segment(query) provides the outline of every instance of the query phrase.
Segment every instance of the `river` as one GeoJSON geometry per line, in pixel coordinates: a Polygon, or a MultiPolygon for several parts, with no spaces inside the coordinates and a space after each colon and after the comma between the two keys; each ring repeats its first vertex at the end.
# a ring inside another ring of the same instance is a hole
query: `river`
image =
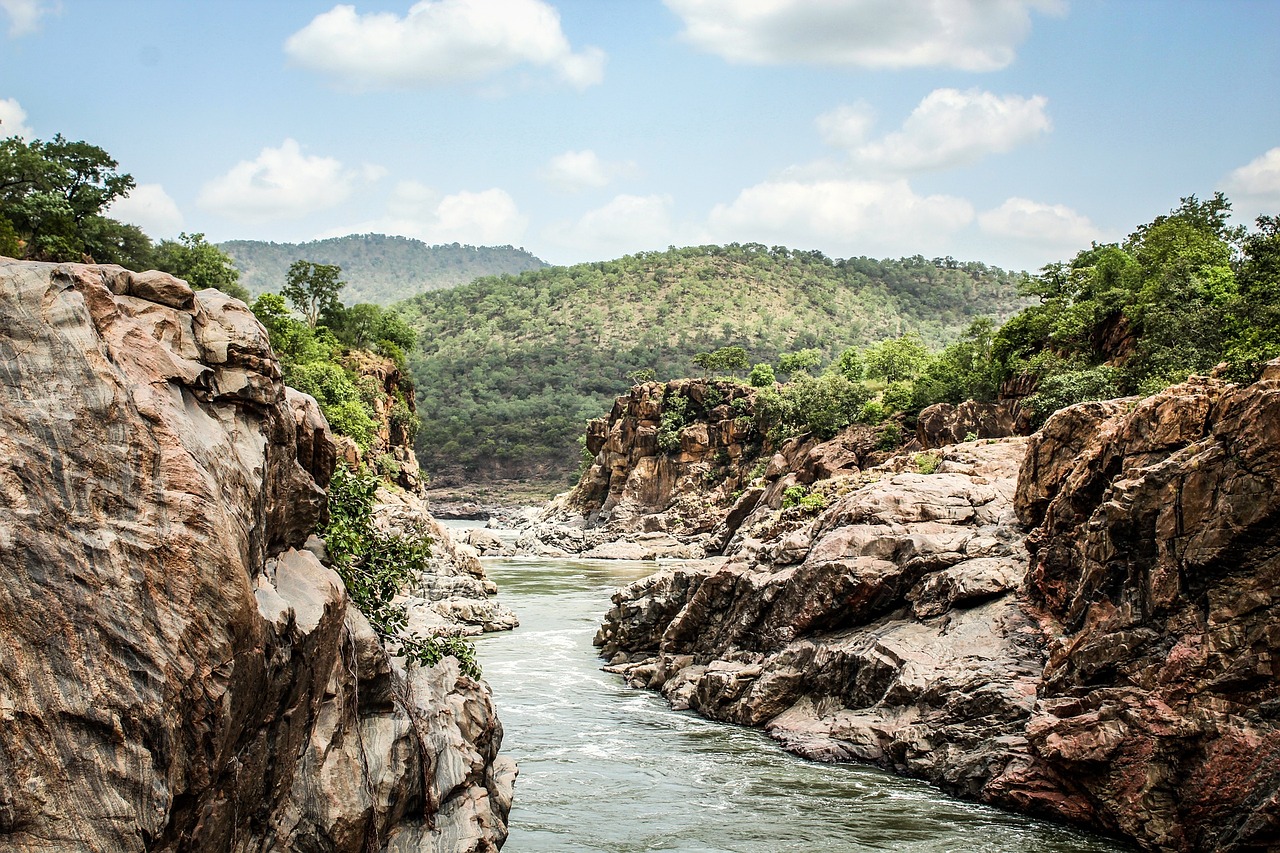
{"type": "Polygon", "coordinates": [[[486,635],[477,641],[478,653],[506,731],[502,751],[518,761],[520,768],[506,851],[517,853],[629,853],[641,851],[687,851],[691,853],[781,853],[785,851],[910,851],[914,853],[1089,853],[1124,849],[1110,842],[987,807],[951,800],[929,786],[866,766],[817,764],[787,754],[760,732],[708,721],[691,713],[671,711],[658,694],[627,688],[617,676],[602,672],[591,641],[615,588],[653,571],[654,564],[513,558],[486,560],[486,569],[500,587],[502,600],[519,614],[521,626],[513,632],[486,635]]]}

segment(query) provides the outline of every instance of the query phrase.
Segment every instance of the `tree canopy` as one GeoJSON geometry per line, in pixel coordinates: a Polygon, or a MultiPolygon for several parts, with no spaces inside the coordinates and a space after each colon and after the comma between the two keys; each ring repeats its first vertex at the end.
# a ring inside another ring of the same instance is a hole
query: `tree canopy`
{"type": "Polygon", "coordinates": [[[341,306],[337,296],[346,283],[340,279],[341,268],[335,265],[316,263],[300,259],[293,262],[287,272],[285,284],[280,291],[304,317],[310,327],[315,328],[322,312],[334,310],[341,306]]]}
{"type": "Polygon", "coordinates": [[[168,272],[185,280],[195,289],[215,288],[247,303],[251,300],[249,293],[239,282],[239,273],[230,257],[216,246],[207,242],[203,233],[184,234],[180,234],[178,240],[164,240],[155,247],[154,260],[156,268],[168,272]]]}

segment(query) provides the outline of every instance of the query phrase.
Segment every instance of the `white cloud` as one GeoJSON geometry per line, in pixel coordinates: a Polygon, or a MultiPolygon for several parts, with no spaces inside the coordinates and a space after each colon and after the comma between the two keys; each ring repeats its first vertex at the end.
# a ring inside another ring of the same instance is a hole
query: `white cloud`
{"type": "Polygon", "coordinates": [[[684,38],[701,49],[731,61],[750,64],[776,64],[793,63],[894,68],[929,66],[948,66],[970,71],[988,71],[1002,68],[1014,61],[1016,48],[1026,37],[1031,26],[1030,9],[1056,13],[1064,7],[1060,0],[665,0],[666,5],[684,20],[684,38]]]}
{"type": "Polygon", "coordinates": [[[1280,147],[1275,147],[1243,166],[1232,171],[1222,183],[1221,187],[1232,201],[1236,219],[1250,224],[1255,217],[1263,214],[1272,215],[1280,213],[1280,147]]]}
{"type": "Polygon", "coordinates": [[[593,150],[587,149],[580,151],[567,151],[552,158],[541,172],[541,177],[557,189],[568,192],[605,187],[616,178],[635,173],[636,169],[634,162],[609,162],[601,160],[593,150]]]}
{"type": "Polygon", "coordinates": [[[15,136],[25,139],[31,139],[34,135],[32,129],[24,123],[28,115],[15,98],[0,100],[0,138],[15,136]]]}
{"type": "Polygon", "coordinates": [[[1024,242],[1043,249],[1051,256],[1070,254],[1104,238],[1101,230],[1085,216],[1063,205],[1049,205],[1018,197],[1010,197],[1001,206],[978,215],[980,230],[992,236],[1024,242]]]}
{"type": "Polygon", "coordinates": [[[428,243],[446,243],[457,242],[475,245],[518,244],[527,229],[528,221],[520,212],[513,198],[503,190],[495,188],[477,192],[463,191],[443,196],[433,189],[415,181],[405,181],[396,185],[389,199],[385,216],[349,227],[332,230],[321,236],[341,236],[353,233],[382,233],[416,238],[428,243]]]}
{"type": "Polygon", "coordinates": [[[1001,96],[975,89],[963,91],[948,88],[935,90],[925,97],[906,120],[901,130],[887,135],[881,140],[857,147],[852,153],[856,162],[876,170],[905,173],[947,168],[972,163],[989,154],[1006,152],[1049,131],[1051,124],[1046,111],[1047,101],[1043,96],[1022,97],[1017,95],[1001,96]]]}
{"type": "Polygon", "coordinates": [[[412,6],[403,18],[388,12],[359,14],[353,5],[339,5],[320,15],[285,41],[285,52],[296,65],[333,76],[342,83],[355,88],[426,87],[483,79],[524,64],[550,69],[563,81],[580,89],[602,82],[605,54],[595,47],[574,53],[561,28],[558,11],[541,0],[423,0],[412,6]]]}
{"type": "Polygon", "coordinates": [[[123,222],[136,225],[150,236],[161,239],[175,237],[182,229],[184,219],[177,205],[160,184],[139,184],[125,197],[114,201],[108,210],[108,215],[123,222]]]}
{"type": "Polygon", "coordinates": [[[255,160],[238,162],[226,174],[205,183],[196,202],[203,208],[237,221],[249,223],[301,217],[313,212],[333,207],[345,201],[360,183],[376,180],[386,173],[378,166],[365,166],[357,170],[345,168],[337,159],[304,155],[295,139],[285,139],[280,148],[264,148],[255,160]]]}
{"type": "Polygon", "coordinates": [[[31,33],[39,29],[39,18],[56,8],[53,3],[42,2],[42,0],[0,0],[0,9],[6,13],[10,21],[9,32],[10,37],[17,37],[31,33]]]}
{"type": "Polygon", "coordinates": [[[731,204],[716,205],[709,216],[710,226],[717,239],[780,244],[799,247],[826,246],[829,251],[851,255],[889,255],[950,252],[950,235],[972,222],[975,213],[968,200],[943,195],[919,196],[904,180],[880,181],[845,179],[810,181],[769,180],[743,190],[731,204]]]}
{"type": "Polygon", "coordinates": [[[851,105],[842,105],[818,117],[816,123],[823,140],[829,145],[839,148],[854,148],[864,141],[875,120],[874,115],[869,105],[862,103],[851,105]]]}
{"type": "Polygon", "coordinates": [[[605,205],[587,212],[575,222],[558,224],[549,229],[546,235],[548,239],[562,246],[574,249],[580,257],[608,258],[643,250],[664,248],[673,242],[675,234],[671,218],[672,198],[662,195],[642,196],[623,194],[617,196],[605,205]]]}

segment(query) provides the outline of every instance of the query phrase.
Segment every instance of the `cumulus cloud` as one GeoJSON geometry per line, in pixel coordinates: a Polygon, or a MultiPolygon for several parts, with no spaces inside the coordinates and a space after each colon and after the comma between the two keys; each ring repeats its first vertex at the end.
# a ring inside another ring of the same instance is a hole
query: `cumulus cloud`
{"type": "Polygon", "coordinates": [[[580,151],[567,151],[552,158],[541,172],[541,177],[557,189],[568,192],[605,187],[615,179],[636,172],[636,165],[631,162],[609,162],[602,160],[593,150],[587,149],[580,151]]]}
{"type": "Polygon", "coordinates": [[[605,56],[597,47],[574,52],[561,28],[558,11],[542,0],[424,0],[413,5],[403,18],[391,12],[359,14],[353,5],[339,5],[315,18],[285,41],[285,52],[296,65],[331,76],[345,85],[362,89],[396,87],[419,88],[483,79],[524,64],[549,69],[563,81],[581,90],[602,81],[605,56]]]}
{"type": "Polygon", "coordinates": [[[1221,188],[1232,201],[1237,218],[1249,221],[1261,214],[1274,214],[1280,211],[1280,147],[1274,147],[1247,164],[1232,171],[1222,183],[1221,188]]]}
{"type": "Polygon", "coordinates": [[[184,219],[177,205],[160,184],[141,184],[134,187],[127,196],[114,201],[107,211],[108,215],[123,222],[135,225],[153,237],[174,238],[183,228],[184,219]]]}
{"type": "Polygon", "coordinates": [[[671,217],[672,198],[664,195],[642,196],[623,194],[617,196],[605,205],[587,212],[576,221],[558,224],[547,231],[547,238],[562,246],[576,250],[580,255],[600,258],[613,257],[642,250],[664,248],[674,240],[674,229],[671,217]]]}
{"type": "Polygon", "coordinates": [[[920,196],[903,180],[881,181],[850,179],[831,179],[811,181],[778,180],[764,182],[743,190],[732,203],[717,205],[709,216],[710,227],[719,239],[799,246],[823,245],[845,254],[887,255],[944,252],[950,250],[949,236],[970,223],[975,215],[970,203],[964,199],[941,195],[920,196]]]}
{"type": "Polygon", "coordinates": [[[928,94],[905,121],[901,130],[887,135],[882,139],[855,148],[852,153],[856,162],[876,170],[904,173],[941,169],[972,163],[989,154],[1004,153],[1049,131],[1051,124],[1046,111],[1047,99],[1042,96],[1023,97],[1015,95],[1001,96],[976,89],[963,91],[944,87],[928,94]]]}
{"type": "Polygon", "coordinates": [[[17,37],[31,33],[38,29],[40,17],[53,10],[54,4],[37,0],[0,0],[0,10],[4,11],[9,19],[9,36],[17,37]]]}
{"type": "Polygon", "coordinates": [[[979,226],[983,232],[995,237],[1019,241],[1044,248],[1050,257],[1071,253],[1103,239],[1102,231],[1085,216],[1063,205],[1050,205],[1019,197],[1011,197],[998,207],[980,214],[978,218],[979,226]]]}
{"type": "Polygon", "coordinates": [[[0,99],[0,138],[15,136],[25,139],[31,139],[34,135],[32,129],[25,124],[27,114],[16,99],[0,99]]]}
{"type": "Polygon", "coordinates": [[[862,103],[851,105],[843,105],[819,116],[816,123],[823,140],[833,147],[851,149],[863,143],[876,118],[869,105],[862,103]]]}
{"type": "Polygon", "coordinates": [[[297,218],[319,210],[331,208],[347,200],[358,185],[381,178],[385,171],[374,165],[350,170],[334,158],[304,155],[297,141],[289,138],[278,148],[264,148],[255,160],[238,162],[225,174],[205,183],[196,202],[203,208],[240,222],[252,223],[284,218],[297,218]]]}
{"type": "Polygon", "coordinates": [[[698,48],[734,62],[765,65],[795,63],[886,68],[947,66],[969,71],[990,71],[1009,66],[1031,27],[1031,9],[1056,13],[1064,7],[1060,0],[665,0],[667,6],[684,21],[683,37],[698,48]]]}
{"type": "Polygon", "coordinates": [[[322,236],[340,236],[352,233],[385,233],[415,238],[430,243],[446,243],[457,242],[475,245],[518,244],[528,225],[527,217],[521,214],[515,201],[506,191],[496,188],[480,191],[462,191],[446,196],[416,181],[405,181],[396,185],[391,194],[385,216],[348,227],[333,230],[322,236]]]}

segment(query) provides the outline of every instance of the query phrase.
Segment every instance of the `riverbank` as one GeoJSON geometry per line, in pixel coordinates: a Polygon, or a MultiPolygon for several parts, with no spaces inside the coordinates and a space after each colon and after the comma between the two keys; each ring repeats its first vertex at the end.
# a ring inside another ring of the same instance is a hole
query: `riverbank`
{"type": "Polygon", "coordinates": [[[674,712],[654,693],[630,689],[618,676],[603,672],[591,640],[614,590],[653,571],[653,563],[551,559],[485,559],[487,573],[500,585],[504,601],[521,615],[521,626],[510,633],[484,635],[475,644],[505,726],[504,751],[518,761],[522,769],[510,818],[508,849],[522,853],[635,853],[640,850],[685,853],[808,853],[813,850],[924,853],[1110,853],[1123,849],[1108,841],[981,805],[953,800],[927,785],[863,765],[814,763],[788,754],[759,731],[714,722],[687,712],[674,712]]]}

